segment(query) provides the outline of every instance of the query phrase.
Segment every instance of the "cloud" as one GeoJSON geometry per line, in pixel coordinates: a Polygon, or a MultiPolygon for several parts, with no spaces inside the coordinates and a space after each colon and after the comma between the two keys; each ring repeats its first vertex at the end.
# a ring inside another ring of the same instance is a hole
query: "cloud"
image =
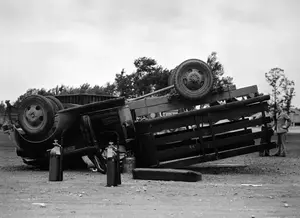
{"type": "MultiPolygon", "coordinates": [[[[224,1],[220,0],[208,1],[188,0],[167,0],[163,1],[129,0],[125,1],[83,0],[43,1],[37,0],[13,0],[9,1],[0,1],[0,63],[2,84],[14,84],[15,90],[3,85],[5,92],[0,93],[0,99],[15,99],[29,88],[51,88],[59,84],[75,86],[86,83],[102,85],[109,81],[113,81],[115,75],[123,68],[130,73],[133,69],[133,60],[142,56],[154,57],[163,67],[172,68],[188,58],[199,58],[205,60],[212,51],[216,51],[228,75],[233,76],[238,87],[258,84],[261,91],[268,91],[268,87],[264,80],[264,72],[275,66],[283,67],[290,78],[296,80],[299,69],[297,64],[298,56],[300,31],[298,10],[300,2],[296,0],[285,1],[281,0],[224,1]]],[[[299,87],[296,91],[300,93],[299,87]]]]}

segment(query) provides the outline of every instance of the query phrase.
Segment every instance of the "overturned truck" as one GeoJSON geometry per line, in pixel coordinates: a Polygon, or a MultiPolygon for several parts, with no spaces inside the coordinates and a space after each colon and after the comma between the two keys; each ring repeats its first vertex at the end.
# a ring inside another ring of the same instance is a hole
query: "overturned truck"
{"type": "Polygon", "coordinates": [[[260,131],[253,131],[252,127],[266,125],[272,120],[264,115],[268,108],[269,95],[259,95],[257,86],[245,87],[237,90],[235,85],[218,92],[212,90],[213,79],[210,68],[203,61],[196,59],[190,59],[180,64],[170,75],[168,87],[134,99],[128,99],[110,96],[82,95],[47,96],[31,95],[24,99],[19,108],[18,125],[14,125],[11,134],[16,146],[17,154],[28,164],[47,166],[49,153],[55,139],[63,148],[64,162],[65,166],[75,166],[80,165],[82,156],[88,156],[99,172],[106,173],[106,147],[113,142],[123,156],[132,155],[136,158],[136,167],[145,167],[178,168],[203,162],[216,160],[259,151],[259,150],[275,148],[275,144],[269,140],[272,133],[267,127],[260,131]],[[163,96],[155,97],[156,93],[171,91],[163,96]],[[261,113],[260,118],[252,118],[251,115],[261,113]],[[257,143],[257,139],[264,139],[264,143],[257,143]]]}

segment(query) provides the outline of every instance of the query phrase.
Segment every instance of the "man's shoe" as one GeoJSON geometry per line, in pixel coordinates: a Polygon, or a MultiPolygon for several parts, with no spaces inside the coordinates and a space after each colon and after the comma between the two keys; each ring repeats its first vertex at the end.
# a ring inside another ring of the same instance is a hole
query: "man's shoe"
{"type": "Polygon", "coordinates": [[[272,156],[277,156],[277,157],[281,155],[277,152],[277,153],[272,156]]]}

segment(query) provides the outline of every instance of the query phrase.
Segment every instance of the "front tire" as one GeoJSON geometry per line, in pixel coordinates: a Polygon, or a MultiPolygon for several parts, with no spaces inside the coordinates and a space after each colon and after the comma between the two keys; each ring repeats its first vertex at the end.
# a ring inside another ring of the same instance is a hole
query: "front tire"
{"type": "Polygon", "coordinates": [[[20,106],[18,110],[18,116],[19,124],[25,133],[32,136],[35,135],[39,135],[39,136],[47,134],[52,129],[54,122],[55,110],[50,100],[43,96],[39,95],[32,95],[27,97],[22,101],[20,106]]]}
{"type": "Polygon", "coordinates": [[[177,68],[175,73],[174,84],[177,91],[181,96],[189,100],[198,100],[206,96],[211,90],[213,86],[213,78],[211,70],[209,66],[204,62],[200,60],[196,59],[189,59],[180,64],[177,68]]]}

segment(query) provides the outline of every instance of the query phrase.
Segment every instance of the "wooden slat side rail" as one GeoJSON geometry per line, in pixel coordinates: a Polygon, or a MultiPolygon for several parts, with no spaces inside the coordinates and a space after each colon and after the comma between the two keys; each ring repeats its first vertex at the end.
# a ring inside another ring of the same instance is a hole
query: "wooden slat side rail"
{"type": "MultiPolygon", "coordinates": [[[[183,133],[180,132],[172,134],[169,134],[165,136],[162,136],[155,138],[155,145],[158,145],[177,141],[181,141],[193,138],[196,138],[200,136],[209,136],[210,134],[210,127],[207,126],[195,131],[183,131],[183,133]]],[[[244,120],[237,122],[232,122],[224,123],[216,125],[213,126],[214,132],[216,134],[220,133],[224,133],[230,131],[241,129],[245,127],[253,127],[258,125],[262,125],[264,123],[264,119],[262,118],[257,118],[259,119],[248,120],[244,120]]],[[[266,118],[266,119],[270,122],[270,118],[266,118]]]]}
{"type": "MultiPolygon", "coordinates": [[[[192,129],[184,130],[180,131],[170,132],[162,134],[159,134],[155,135],[155,139],[159,140],[161,139],[168,138],[168,141],[172,141],[172,137],[177,137],[177,138],[182,134],[192,134],[187,136],[187,137],[190,138],[198,137],[198,132],[200,131],[204,131],[200,133],[202,133],[205,135],[209,135],[208,132],[210,131],[206,130],[210,127],[207,125],[202,126],[200,122],[199,128],[194,130],[192,129]],[[170,136],[171,138],[169,138],[170,136]]],[[[225,123],[216,124],[213,126],[219,128],[217,127],[227,126],[229,123],[233,125],[238,125],[239,122],[242,122],[242,120],[238,120],[236,121],[227,122],[225,123]]],[[[166,141],[164,140],[161,142],[166,143],[166,141]]]]}
{"type": "MultiPolygon", "coordinates": [[[[168,168],[180,168],[200,163],[204,162],[217,160],[215,154],[213,153],[208,155],[202,156],[196,156],[174,160],[162,162],[161,161],[159,166],[155,166],[153,167],[168,168]]],[[[276,147],[276,143],[269,143],[271,144],[255,145],[229,150],[223,151],[218,153],[218,159],[223,159],[236,156],[257,152],[259,150],[260,146],[263,146],[269,149],[272,149],[276,147]]]]}
{"type": "Polygon", "coordinates": [[[170,116],[156,118],[149,120],[142,121],[142,122],[155,124],[162,123],[168,120],[176,118],[181,118],[193,116],[207,115],[209,113],[213,113],[219,111],[234,110],[238,108],[242,108],[248,105],[261,103],[270,99],[270,95],[263,95],[265,96],[261,96],[241,101],[234,102],[222,105],[218,105],[211,107],[181,113],[170,116]]]}
{"type": "MultiPolygon", "coordinates": [[[[210,142],[211,144],[212,139],[212,135],[204,137],[203,136],[201,144],[196,141],[200,141],[197,138],[183,141],[179,141],[166,144],[161,144],[156,146],[158,152],[159,151],[160,151],[172,148],[179,147],[188,147],[192,145],[197,147],[195,148],[199,150],[206,148],[204,149],[211,149],[212,147],[213,146],[208,146],[210,142]]],[[[239,136],[252,133],[252,130],[250,129],[246,129],[248,130],[240,130],[232,132],[222,133],[224,134],[219,134],[215,136],[217,140],[220,140],[232,137],[239,136]]]]}
{"type": "MultiPolygon", "coordinates": [[[[190,116],[178,116],[174,115],[168,119],[159,118],[159,119],[148,120],[135,123],[138,134],[139,133],[151,132],[154,133],[169,129],[173,129],[195,124],[194,116],[199,116],[203,122],[208,124],[208,119],[207,114],[202,113],[193,115],[190,111],[185,113],[190,113],[190,116]]],[[[245,107],[238,108],[234,110],[230,110],[216,111],[212,113],[214,121],[216,122],[223,119],[239,119],[242,115],[246,117],[261,111],[262,108],[267,109],[267,103],[265,102],[261,104],[250,105],[245,107]]]]}
{"type": "Polygon", "coordinates": [[[257,104],[249,105],[242,108],[238,108],[226,111],[219,111],[212,114],[214,114],[213,118],[212,118],[214,122],[218,122],[218,121],[227,119],[230,120],[236,120],[237,118],[241,118],[251,116],[259,112],[259,108],[261,110],[267,110],[268,106],[268,104],[267,102],[263,102],[259,104],[257,104]]]}
{"type": "Polygon", "coordinates": [[[130,102],[128,104],[130,109],[135,111],[136,116],[145,116],[151,113],[155,113],[169,111],[192,106],[199,105],[207,104],[219,101],[246,96],[252,94],[254,95],[258,93],[257,85],[234,90],[222,92],[222,93],[211,94],[202,99],[198,101],[174,100],[170,101],[168,96],[157,97],[147,98],[141,100],[130,102]]]}
{"type": "MultiPolygon", "coordinates": [[[[174,147],[187,146],[198,144],[197,143],[198,140],[200,142],[198,138],[193,138],[195,139],[190,139],[182,141],[177,141],[171,142],[164,144],[160,144],[156,145],[158,151],[159,150],[163,150],[174,147]]],[[[218,134],[216,135],[216,139],[223,139],[235,136],[237,136],[245,134],[252,133],[252,129],[248,129],[246,130],[240,130],[218,134]]],[[[207,135],[209,136],[202,137],[202,141],[199,147],[202,147],[203,144],[208,142],[212,141],[212,139],[211,135],[207,135]]]]}
{"type": "Polygon", "coordinates": [[[260,132],[251,133],[243,135],[238,136],[234,136],[232,137],[219,140],[215,140],[212,144],[212,142],[208,142],[204,143],[203,147],[208,148],[217,148],[228,145],[235,143],[261,138],[264,136],[265,132],[263,131],[258,131],[260,132]]]}
{"type": "MultiPolygon", "coordinates": [[[[171,148],[159,151],[158,152],[157,156],[159,161],[167,161],[194,156],[213,153],[213,149],[202,149],[198,146],[195,144],[193,144],[189,146],[184,146],[171,148]]],[[[241,143],[232,144],[232,145],[225,146],[219,149],[219,153],[225,150],[234,149],[241,147],[242,147],[248,146],[256,144],[254,140],[249,140],[251,141],[246,141],[241,144],[241,143]]]]}

